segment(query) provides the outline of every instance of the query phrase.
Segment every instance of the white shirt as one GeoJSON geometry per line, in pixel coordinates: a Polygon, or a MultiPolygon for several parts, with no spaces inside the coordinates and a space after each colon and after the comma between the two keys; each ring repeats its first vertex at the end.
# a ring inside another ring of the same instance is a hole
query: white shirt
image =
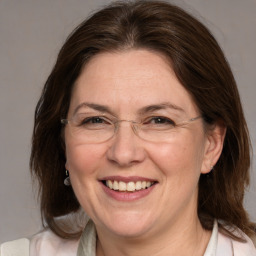
{"type": "MultiPolygon", "coordinates": [[[[86,226],[85,230],[82,235],[80,244],[78,240],[69,240],[61,239],[48,229],[32,237],[30,241],[25,238],[10,242],[5,243],[1,245],[0,256],[47,256],[79,256],[83,255],[88,256],[96,256],[96,232],[95,227],[92,221],[89,221],[86,226]]],[[[246,240],[246,243],[241,243],[223,235],[218,230],[218,226],[217,221],[215,221],[211,237],[206,250],[203,256],[256,256],[256,250],[251,239],[244,234],[243,235],[246,240]]]]}

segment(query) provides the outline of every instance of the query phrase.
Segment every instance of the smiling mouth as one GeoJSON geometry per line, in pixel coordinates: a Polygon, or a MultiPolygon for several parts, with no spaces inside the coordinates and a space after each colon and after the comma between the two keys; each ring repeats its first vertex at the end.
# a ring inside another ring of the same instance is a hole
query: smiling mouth
{"type": "Polygon", "coordinates": [[[156,182],[146,181],[137,181],[135,182],[131,181],[127,182],[112,180],[102,180],[103,184],[110,189],[113,190],[121,192],[132,192],[141,191],[149,188],[155,184],[156,184],[156,182]]]}

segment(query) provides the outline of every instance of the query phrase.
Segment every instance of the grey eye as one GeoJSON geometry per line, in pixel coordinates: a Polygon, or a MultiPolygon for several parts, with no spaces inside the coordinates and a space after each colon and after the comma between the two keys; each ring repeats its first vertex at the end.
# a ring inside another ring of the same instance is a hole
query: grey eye
{"type": "Polygon", "coordinates": [[[174,121],[171,120],[171,119],[164,117],[158,116],[156,117],[151,117],[147,119],[144,123],[145,124],[157,124],[170,125],[174,126],[175,125],[174,121]]]}
{"type": "Polygon", "coordinates": [[[105,120],[99,117],[93,117],[91,118],[90,118],[84,121],[86,122],[83,123],[101,123],[105,122],[105,120]]]}
{"type": "Polygon", "coordinates": [[[88,117],[80,121],[80,125],[86,125],[101,124],[110,124],[110,122],[106,119],[102,117],[98,116],[94,116],[92,117],[88,117]]]}

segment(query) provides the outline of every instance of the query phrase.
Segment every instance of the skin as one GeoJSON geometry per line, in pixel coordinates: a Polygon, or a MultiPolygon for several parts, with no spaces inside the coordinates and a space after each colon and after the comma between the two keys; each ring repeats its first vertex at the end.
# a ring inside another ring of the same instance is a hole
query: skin
{"type": "MultiPolygon", "coordinates": [[[[136,136],[128,123],[123,123],[114,137],[104,143],[92,144],[83,144],[71,136],[68,125],[65,131],[66,155],[66,167],[69,171],[73,189],[82,207],[95,223],[98,236],[97,249],[97,255],[194,255],[203,255],[209,241],[211,232],[204,230],[199,221],[197,214],[198,181],[200,174],[209,172],[217,161],[222,149],[223,140],[225,135],[225,129],[218,125],[206,133],[202,118],[198,120],[175,130],[170,141],[161,143],[147,142],[136,136]],[[115,175],[124,177],[137,176],[149,178],[158,182],[147,196],[134,201],[124,202],[113,199],[104,192],[100,180],[104,177],[115,175]]],[[[162,55],[151,51],[141,49],[112,53],[101,53],[92,58],[83,70],[74,87],[67,118],[71,118],[77,106],[84,102],[106,105],[117,118],[129,120],[138,120],[138,110],[149,105],[169,102],[183,109],[183,111],[174,111],[178,119],[185,120],[201,115],[198,110],[190,95],[177,79],[170,65],[162,55]]],[[[167,115],[166,110],[158,110],[156,114],[167,115]]]]}

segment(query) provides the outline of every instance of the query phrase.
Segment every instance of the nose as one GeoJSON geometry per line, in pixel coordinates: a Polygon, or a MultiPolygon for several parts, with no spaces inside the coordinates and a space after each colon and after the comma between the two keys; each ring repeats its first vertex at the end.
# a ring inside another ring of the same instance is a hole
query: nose
{"type": "Polygon", "coordinates": [[[120,166],[125,167],[133,165],[141,162],[145,159],[146,153],[143,146],[143,141],[139,139],[137,135],[135,133],[130,122],[128,121],[129,122],[124,122],[118,126],[115,136],[110,140],[110,147],[108,148],[107,155],[108,160],[117,164],[120,166]]]}

